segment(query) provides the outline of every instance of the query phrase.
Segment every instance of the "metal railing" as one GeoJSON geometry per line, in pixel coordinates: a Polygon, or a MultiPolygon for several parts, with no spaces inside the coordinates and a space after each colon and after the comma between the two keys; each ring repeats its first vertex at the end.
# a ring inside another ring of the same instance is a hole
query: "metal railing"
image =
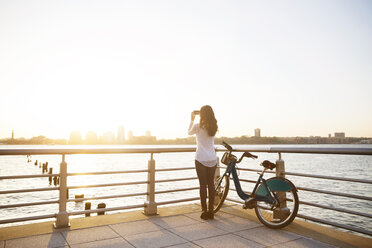
{"type": "MultiPolygon", "coordinates": [[[[276,162],[276,171],[266,171],[266,173],[274,173],[279,177],[285,177],[286,175],[321,179],[348,182],[352,182],[368,184],[372,185],[372,180],[340,177],[310,174],[290,172],[285,172],[284,161],[281,155],[283,153],[300,153],[323,154],[361,155],[372,155],[372,148],[308,148],[270,147],[262,149],[253,147],[248,151],[253,152],[263,152],[278,153],[279,158],[276,162]]],[[[301,214],[297,214],[297,217],[303,219],[344,229],[372,236],[372,231],[363,229],[361,228],[321,219],[306,215],[301,214]]],[[[372,214],[350,210],[345,208],[335,207],[300,200],[299,203],[303,205],[345,213],[370,218],[372,218],[372,214]]],[[[304,187],[295,187],[300,191],[304,191],[324,194],[349,198],[363,200],[372,201],[372,197],[367,196],[336,192],[332,191],[316,189],[304,187]]],[[[261,170],[238,168],[242,171],[261,172],[261,170]]],[[[244,203],[243,201],[234,199],[228,197],[227,200],[237,203],[244,203]]],[[[244,179],[240,179],[240,181],[251,183],[256,183],[256,181],[244,179]]],[[[236,151],[243,152],[247,150],[241,150],[237,149],[236,151]]],[[[232,191],[237,191],[233,187],[232,191]]]]}
{"type": "Polygon", "coordinates": [[[7,190],[0,191],[0,194],[10,194],[34,192],[59,190],[59,201],[46,201],[0,205],[0,209],[50,204],[59,204],[59,212],[56,214],[50,214],[0,220],[0,224],[42,219],[51,218],[56,218],[55,227],[60,228],[69,226],[69,216],[76,215],[112,211],[140,208],[144,207],[144,214],[151,215],[157,214],[157,205],[163,205],[198,200],[200,197],[187,198],[169,201],[159,202],[155,202],[155,195],[199,189],[199,187],[191,187],[159,191],[155,191],[155,183],[175,182],[185,180],[194,180],[198,177],[192,177],[173,179],[155,180],[155,172],[162,172],[194,169],[194,167],[155,169],[155,161],[153,158],[153,153],[191,152],[195,151],[195,148],[165,148],[139,149],[135,148],[123,149],[108,148],[98,149],[78,149],[0,149],[0,155],[62,155],[62,161],[60,165],[60,174],[32,175],[0,176],[0,180],[11,179],[21,179],[47,177],[56,176],[60,177],[60,187],[54,187],[27,189],[7,190]],[[102,172],[89,172],[67,173],[67,164],[65,161],[65,155],[70,154],[124,154],[127,153],[131,154],[136,153],[145,153],[151,155],[147,170],[106,171],[102,172]],[[148,177],[146,181],[125,182],[117,183],[67,186],[67,177],[75,176],[98,175],[121,174],[127,174],[129,173],[147,173],[148,177]],[[67,211],[67,202],[78,202],[88,200],[107,199],[125,197],[134,197],[137,196],[146,196],[146,201],[142,204],[105,208],[77,211],[67,211]],[[141,192],[128,194],[110,195],[82,198],[68,199],[67,194],[68,190],[75,189],[88,188],[109,187],[147,184],[147,192],[141,192]]]}
{"type": "MultiPolygon", "coordinates": [[[[0,224],[11,223],[15,222],[51,218],[56,218],[55,227],[58,228],[69,226],[69,216],[84,214],[140,208],[144,208],[144,214],[151,215],[157,214],[157,206],[197,200],[200,198],[195,197],[159,202],[155,202],[155,195],[175,192],[179,192],[199,189],[196,184],[192,187],[158,191],[155,190],[155,183],[174,182],[185,180],[194,180],[198,177],[188,177],[176,179],[155,180],[155,173],[164,172],[195,169],[192,167],[156,169],[153,155],[159,153],[169,153],[194,152],[196,148],[180,148],[128,148],[124,149],[120,148],[84,149],[77,148],[61,149],[0,149],[0,155],[62,155],[62,161],[60,165],[60,171],[58,174],[34,175],[0,176],[0,180],[13,179],[23,179],[56,176],[60,177],[60,187],[9,190],[1,190],[0,194],[11,194],[55,190],[59,190],[59,200],[55,201],[46,201],[0,205],[0,209],[8,208],[50,204],[59,204],[59,211],[55,214],[49,214],[27,217],[0,220],[0,224]],[[150,154],[150,158],[147,170],[106,171],[104,172],[88,172],[68,173],[65,158],[66,155],[75,154],[132,154],[137,153],[150,154]],[[129,173],[147,173],[147,180],[145,181],[99,184],[89,185],[67,186],[67,177],[90,175],[127,174],[129,173]],[[75,202],[79,201],[116,198],[125,197],[133,197],[136,196],[146,196],[146,200],[143,204],[77,211],[67,211],[66,202],[75,202]],[[75,199],[68,199],[67,193],[71,189],[137,185],[139,184],[146,184],[147,188],[146,192],[100,196],[75,199]]],[[[372,180],[360,179],[308,174],[291,172],[286,172],[281,154],[286,153],[334,154],[363,155],[372,155],[372,148],[326,148],[318,147],[306,148],[302,147],[268,146],[249,146],[249,149],[236,149],[237,153],[246,151],[253,152],[278,153],[279,159],[276,161],[277,167],[275,172],[276,176],[285,177],[286,175],[304,177],[368,184],[372,184],[372,180]]],[[[297,217],[316,222],[342,228],[364,234],[368,235],[372,235],[371,231],[309,216],[298,214],[297,217]]],[[[300,204],[350,214],[371,218],[371,214],[351,210],[340,207],[334,207],[300,200],[300,204]]],[[[323,194],[327,194],[370,201],[372,201],[372,197],[330,191],[303,187],[298,187],[298,190],[323,194]]],[[[226,200],[238,203],[242,203],[242,201],[230,198],[226,200]]],[[[259,170],[239,168],[244,171],[258,172],[259,170]]],[[[249,180],[242,178],[241,182],[255,183],[255,181],[249,180]]],[[[224,151],[224,149],[217,149],[217,151],[224,151]]]]}

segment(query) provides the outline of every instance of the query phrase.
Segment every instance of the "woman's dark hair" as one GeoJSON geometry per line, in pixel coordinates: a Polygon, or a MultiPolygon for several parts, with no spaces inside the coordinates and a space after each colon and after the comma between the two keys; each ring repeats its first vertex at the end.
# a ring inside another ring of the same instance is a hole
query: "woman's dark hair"
{"type": "Polygon", "coordinates": [[[218,128],[217,121],[214,114],[212,107],[208,105],[204,105],[206,106],[202,106],[200,110],[200,127],[206,129],[210,137],[211,136],[215,136],[216,133],[218,128]]]}

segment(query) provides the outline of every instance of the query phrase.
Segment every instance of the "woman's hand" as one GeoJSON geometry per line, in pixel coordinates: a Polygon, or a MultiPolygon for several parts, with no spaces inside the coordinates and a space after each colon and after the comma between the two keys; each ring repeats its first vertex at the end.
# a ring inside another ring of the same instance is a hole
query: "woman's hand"
{"type": "Polygon", "coordinates": [[[195,115],[194,110],[191,114],[191,121],[194,121],[195,117],[195,115]]]}

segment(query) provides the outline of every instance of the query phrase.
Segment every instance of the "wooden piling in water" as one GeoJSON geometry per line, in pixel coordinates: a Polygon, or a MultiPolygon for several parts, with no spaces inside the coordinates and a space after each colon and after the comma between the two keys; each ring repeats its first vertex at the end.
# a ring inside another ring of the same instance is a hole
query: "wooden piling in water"
{"type": "Polygon", "coordinates": [[[54,186],[60,185],[59,184],[59,177],[58,176],[54,176],[53,179],[54,186]]]}
{"type": "MultiPolygon", "coordinates": [[[[104,203],[99,203],[97,207],[97,209],[106,208],[106,204],[104,203]]],[[[97,212],[97,215],[104,215],[105,213],[105,211],[101,211],[97,212]]]]}
{"type": "MultiPolygon", "coordinates": [[[[52,176],[49,176],[49,185],[51,185],[52,181],[52,176]]],[[[49,168],[49,174],[53,174],[53,168],[49,168]]]]}
{"type": "Polygon", "coordinates": [[[47,174],[48,170],[48,162],[47,162],[43,164],[43,175],[44,173],[45,171],[47,174]]]}
{"type": "MultiPolygon", "coordinates": [[[[84,194],[79,194],[81,195],[75,195],[75,199],[77,199],[84,198],[84,194]]],[[[79,202],[82,201],[84,200],[79,200],[79,202]]]]}
{"type": "MultiPolygon", "coordinates": [[[[91,202],[86,202],[85,205],[85,210],[91,210],[91,202]]],[[[86,217],[90,217],[90,213],[86,213],[85,215],[86,217]]]]}

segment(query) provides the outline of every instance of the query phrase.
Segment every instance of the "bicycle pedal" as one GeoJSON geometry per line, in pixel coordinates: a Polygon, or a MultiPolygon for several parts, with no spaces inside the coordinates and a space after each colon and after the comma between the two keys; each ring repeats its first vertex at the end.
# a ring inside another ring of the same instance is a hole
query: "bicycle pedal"
{"type": "Polygon", "coordinates": [[[250,200],[245,201],[245,203],[243,205],[243,209],[252,209],[256,207],[256,200],[252,198],[248,199],[250,200]]]}

